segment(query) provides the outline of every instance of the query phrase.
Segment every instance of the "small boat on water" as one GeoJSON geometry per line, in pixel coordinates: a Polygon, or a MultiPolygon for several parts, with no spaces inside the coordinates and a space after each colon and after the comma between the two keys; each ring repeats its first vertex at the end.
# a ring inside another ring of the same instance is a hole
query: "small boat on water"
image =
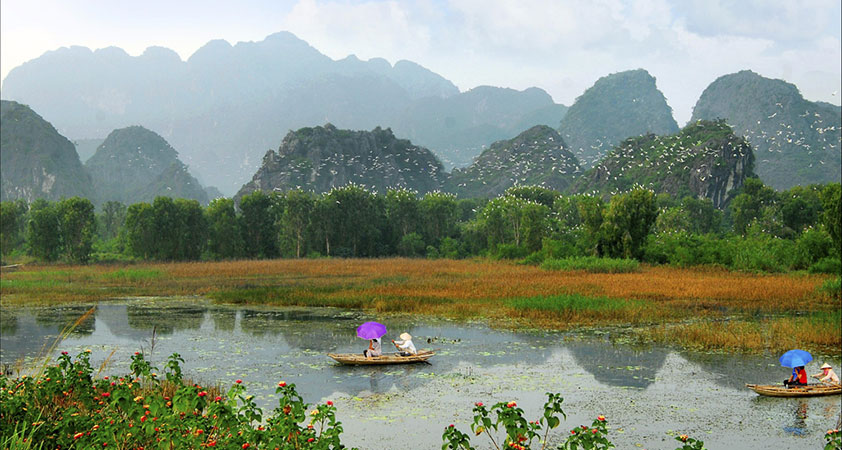
{"type": "Polygon", "coordinates": [[[416,355],[404,356],[396,353],[384,354],[381,356],[368,358],[360,354],[329,354],[327,355],[341,364],[352,365],[377,365],[400,364],[424,362],[435,354],[435,351],[427,350],[425,351],[421,350],[416,355]]]}
{"type": "Polygon", "coordinates": [[[754,390],[757,394],[775,397],[805,397],[816,396],[837,395],[842,394],[842,385],[824,385],[820,384],[795,387],[788,388],[780,385],[764,385],[746,384],[747,388],[754,390]]]}

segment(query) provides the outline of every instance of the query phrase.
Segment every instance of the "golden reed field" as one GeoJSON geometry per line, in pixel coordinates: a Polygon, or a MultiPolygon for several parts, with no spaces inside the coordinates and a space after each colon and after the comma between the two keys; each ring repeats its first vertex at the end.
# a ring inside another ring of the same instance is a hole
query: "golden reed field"
{"type": "Polygon", "coordinates": [[[618,274],[554,271],[492,260],[435,260],[394,258],[388,259],[247,260],[224,262],[144,263],[122,266],[106,265],[84,266],[28,266],[13,272],[3,272],[0,284],[0,298],[3,306],[103,300],[116,297],[200,295],[222,302],[360,308],[376,312],[425,314],[466,319],[489,319],[500,326],[561,329],[585,326],[632,325],[638,338],[702,348],[747,351],[777,350],[797,346],[838,352],[842,345],[842,330],[839,299],[819,292],[816,288],[830,277],[823,275],[789,274],[748,274],[708,268],[641,267],[638,272],[618,274]]]}

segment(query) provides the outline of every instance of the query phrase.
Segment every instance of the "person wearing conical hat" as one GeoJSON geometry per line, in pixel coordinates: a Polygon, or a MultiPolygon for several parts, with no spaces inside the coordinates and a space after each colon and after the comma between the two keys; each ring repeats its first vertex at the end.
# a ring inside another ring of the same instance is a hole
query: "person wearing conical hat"
{"type": "Polygon", "coordinates": [[[825,383],[834,384],[840,384],[840,380],[831,367],[828,363],[824,363],[821,367],[822,372],[812,375],[814,378],[818,378],[821,382],[825,383]]]}
{"type": "Polygon", "coordinates": [[[412,341],[412,337],[409,333],[403,332],[399,337],[401,338],[398,341],[392,340],[392,342],[400,352],[401,356],[409,356],[417,354],[417,351],[412,341]]]}

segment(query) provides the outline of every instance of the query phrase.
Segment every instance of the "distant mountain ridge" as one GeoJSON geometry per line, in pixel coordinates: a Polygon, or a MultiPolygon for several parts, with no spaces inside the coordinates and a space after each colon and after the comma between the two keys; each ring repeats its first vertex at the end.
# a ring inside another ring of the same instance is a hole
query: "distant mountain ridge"
{"type": "Polygon", "coordinates": [[[575,101],[559,124],[559,131],[582,166],[587,168],[591,167],[612,148],[626,138],[650,133],[662,135],[672,134],[678,131],[678,126],[673,117],[672,111],[663,95],[657,88],[655,79],[646,70],[638,69],[613,74],[600,78],[575,101]]]}
{"type": "Polygon", "coordinates": [[[426,148],[414,145],[410,141],[396,138],[390,129],[376,128],[370,131],[341,130],[330,124],[323,126],[303,128],[287,134],[277,152],[269,150],[264,157],[262,165],[250,182],[244,185],[237,194],[238,198],[256,190],[268,192],[300,189],[321,193],[353,182],[385,195],[386,189],[403,187],[423,193],[440,189],[447,174],[438,159],[426,148]]]}
{"type": "Polygon", "coordinates": [[[390,128],[430,148],[452,164],[466,164],[487,144],[512,136],[533,125],[532,120],[557,123],[564,111],[541,89],[518,91],[488,87],[462,94],[450,81],[410,61],[399,61],[392,66],[383,59],[360,60],[351,56],[335,62],[289,32],[274,33],[261,42],[241,42],[233,45],[221,40],[210,41],[183,62],[173,50],[152,46],[136,58],[115,47],[93,51],[82,47],[60,48],[13,69],[3,82],[3,97],[27,102],[52,122],[61,133],[74,140],[102,138],[112,130],[140,123],[159,134],[180,151],[182,160],[204,180],[211,180],[230,195],[255,172],[263,149],[274,147],[286,131],[330,122],[342,128],[355,129],[390,128]],[[465,105],[459,112],[445,114],[449,99],[460,99],[452,103],[465,105]]]}
{"type": "Polygon", "coordinates": [[[463,198],[477,197],[482,198],[494,197],[501,194],[510,187],[517,185],[536,185],[563,192],[582,171],[577,160],[566,147],[564,141],[557,131],[547,126],[540,125],[529,129],[510,140],[504,140],[496,142],[479,156],[471,166],[461,169],[455,169],[447,183],[445,189],[463,198]]]}
{"type": "Polygon", "coordinates": [[[823,102],[811,102],[804,99],[795,85],[783,81],[766,78],[747,70],[739,72],[720,77],[707,87],[694,107],[692,120],[724,118],[732,125],[736,133],[744,137],[752,144],[757,158],[755,171],[764,183],[778,190],[784,190],[796,185],[805,185],[816,183],[839,182],[842,176],[842,108],[823,102]]]}
{"type": "Polygon", "coordinates": [[[0,173],[0,199],[4,200],[26,199],[29,203],[40,197],[54,201],[66,197],[78,196],[92,198],[91,180],[80,161],[73,144],[66,138],[58,133],[52,125],[27,106],[16,102],[1,100],[0,105],[0,173]]]}
{"type": "Polygon", "coordinates": [[[593,168],[583,174],[569,190],[573,193],[590,193],[607,197],[619,193],[628,191],[637,186],[650,189],[657,193],[667,193],[676,198],[687,196],[710,199],[717,208],[724,208],[736,194],[747,177],[754,176],[753,171],[755,156],[750,145],[745,139],[734,134],[733,130],[723,121],[700,121],[684,127],[679,133],[665,136],[648,135],[629,138],[617,146],[593,168]]]}
{"type": "Polygon", "coordinates": [[[130,204],[142,201],[151,202],[157,196],[194,199],[204,204],[208,203],[208,197],[204,189],[179,159],[176,150],[158,134],[140,126],[133,126],[112,131],[97,149],[95,154],[86,161],[85,166],[91,176],[98,203],[109,201],[118,201],[125,204],[130,204]]]}

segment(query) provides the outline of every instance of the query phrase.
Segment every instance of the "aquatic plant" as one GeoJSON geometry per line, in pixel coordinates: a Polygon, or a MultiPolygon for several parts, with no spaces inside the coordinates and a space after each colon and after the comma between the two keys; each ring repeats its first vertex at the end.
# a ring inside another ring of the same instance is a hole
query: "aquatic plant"
{"type": "Polygon", "coordinates": [[[0,374],[0,448],[193,448],[210,447],[226,449],[268,448],[299,449],[340,449],[341,423],[335,419],[336,409],[331,401],[311,408],[296,391],[294,384],[278,383],[279,405],[266,420],[240,380],[235,381],[225,396],[216,389],[182,381],[179,355],[173,354],[167,362],[164,381],[157,374],[157,370],[139,351],[132,356],[131,373],[125,376],[94,378],[89,351],[83,351],[73,359],[65,352],[40,375],[12,379],[0,374]]]}

